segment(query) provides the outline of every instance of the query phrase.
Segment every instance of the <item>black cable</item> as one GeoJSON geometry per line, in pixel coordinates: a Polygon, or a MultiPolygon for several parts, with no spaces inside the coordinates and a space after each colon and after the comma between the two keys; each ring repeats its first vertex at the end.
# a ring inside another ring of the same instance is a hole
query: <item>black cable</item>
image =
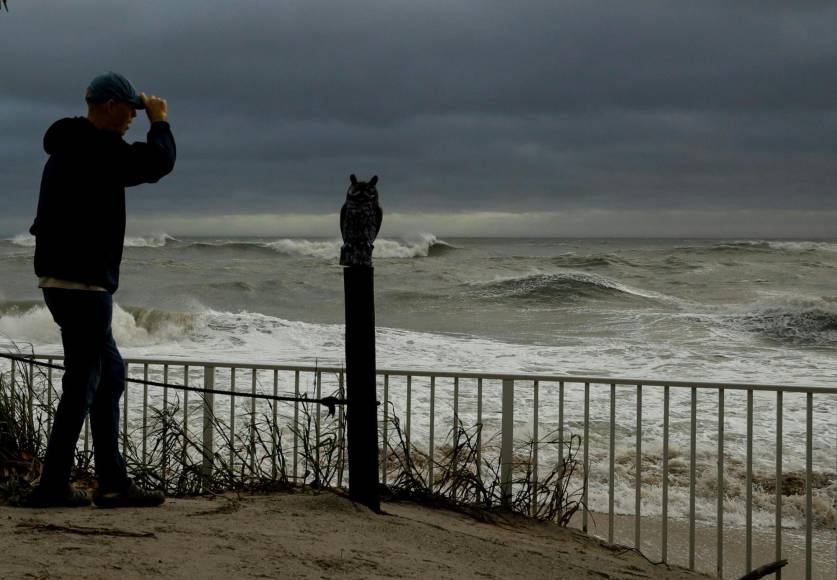
{"type": "MultiPolygon", "coordinates": [[[[293,402],[316,403],[328,408],[328,416],[334,416],[337,405],[347,405],[347,400],[329,396],[318,399],[303,397],[296,397],[248,393],[234,393],[227,391],[186,386],[126,377],[126,382],[193,392],[217,394],[229,396],[234,395],[266,400],[285,402],[293,402]]],[[[38,361],[33,358],[27,358],[4,353],[0,353],[0,358],[31,364],[36,366],[61,370],[65,370],[64,366],[38,361]]]]}

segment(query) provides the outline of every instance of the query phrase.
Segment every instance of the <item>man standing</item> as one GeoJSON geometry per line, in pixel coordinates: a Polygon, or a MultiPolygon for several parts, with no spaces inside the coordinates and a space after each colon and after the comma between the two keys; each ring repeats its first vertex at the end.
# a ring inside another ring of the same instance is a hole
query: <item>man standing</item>
{"type": "Polygon", "coordinates": [[[167,103],[163,99],[138,93],[124,76],[112,72],[94,78],[87,90],[88,117],[64,118],[51,125],[44,138],[44,149],[50,156],[43,171],[37,215],[30,232],[36,237],[35,270],[46,303],[56,323],[60,326],[65,357],[61,399],[55,414],[39,486],[33,492],[29,503],[38,506],[83,506],[91,504],[86,492],[73,488],[69,482],[77,441],[87,413],[90,417],[98,488],[92,500],[98,507],[155,506],[164,502],[164,494],[141,489],[128,478],[125,463],[118,449],[119,401],[125,385],[125,367],[111,332],[113,294],[118,288],[126,221],[125,187],[156,182],[173,170],[176,153],[174,140],[167,120],[167,103]],[[138,109],[145,109],[150,123],[146,142],[126,143],[123,138],[138,109]]]}

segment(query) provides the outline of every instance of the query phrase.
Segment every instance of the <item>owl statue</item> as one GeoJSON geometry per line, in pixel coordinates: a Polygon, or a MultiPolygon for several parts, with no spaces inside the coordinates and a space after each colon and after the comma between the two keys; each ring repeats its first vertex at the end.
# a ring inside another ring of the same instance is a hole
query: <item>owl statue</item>
{"type": "Polygon", "coordinates": [[[379,178],[375,176],[368,182],[358,181],[354,173],[350,177],[351,184],[348,189],[346,200],[342,207],[340,215],[340,226],[343,242],[341,249],[340,266],[372,266],[373,243],[380,229],[382,221],[382,210],[378,201],[378,193],[376,187],[379,178]]]}

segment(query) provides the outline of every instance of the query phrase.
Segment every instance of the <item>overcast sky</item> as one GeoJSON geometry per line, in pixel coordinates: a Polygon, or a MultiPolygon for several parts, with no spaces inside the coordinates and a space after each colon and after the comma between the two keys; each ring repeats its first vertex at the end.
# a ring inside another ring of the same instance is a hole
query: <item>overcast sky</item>
{"type": "MultiPolygon", "coordinates": [[[[82,94],[91,78],[110,69],[126,75],[140,90],[166,97],[179,154],[175,171],[158,184],[129,189],[129,229],[134,233],[300,235],[337,233],[336,217],[352,172],[363,178],[379,174],[385,233],[396,235],[420,230],[443,234],[814,236],[837,237],[837,3],[763,0],[598,2],[594,1],[385,0],[325,1],[64,1],[8,0],[10,13],[0,12],[0,234],[20,234],[32,221],[43,162],[42,136],[57,118],[86,114],[82,94]]],[[[148,121],[139,116],[126,139],[144,139],[148,121]]]]}

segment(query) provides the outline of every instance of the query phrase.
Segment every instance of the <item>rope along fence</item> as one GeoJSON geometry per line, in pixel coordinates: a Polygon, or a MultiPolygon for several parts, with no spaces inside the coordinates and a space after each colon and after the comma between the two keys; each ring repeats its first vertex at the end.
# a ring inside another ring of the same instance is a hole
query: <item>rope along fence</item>
{"type": "MultiPolygon", "coordinates": [[[[237,368],[227,368],[226,382],[230,390],[215,388],[224,368],[204,367],[196,373],[185,364],[178,373],[175,365],[165,365],[160,369],[147,364],[141,365],[142,379],[130,375],[138,365],[126,363],[126,389],[123,395],[121,448],[132,476],[142,484],[161,489],[172,495],[194,494],[221,490],[275,488],[295,484],[307,484],[316,487],[342,484],[345,467],[345,420],[342,372],[338,375],[333,394],[322,397],[324,373],[314,372],[313,384],[303,385],[300,371],[293,373],[294,395],[278,394],[278,371],[273,373],[273,394],[263,393],[254,368],[250,392],[241,392],[236,386],[237,368]],[[182,384],[171,382],[169,377],[180,373],[182,384]],[[128,383],[143,388],[137,401],[137,388],[127,389],[128,383]],[[308,386],[313,388],[316,397],[300,390],[308,386]],[[160,387],[163,393],[151,394],[148,387],[160,387]],[[162,374],[162,381],[148,377],[153,373],[162,374]],[[200,396],[190,400],[190,392],[200,396]]],[[[64,371],[63,365],[26,356],[0,353],[0,358],[10,361],[9,370],[0,377],[5,415],[20,428],[5,439],[19,439],[12,447],[31,450],[24,455],[38,457],[44,449],[59,396],[54,386],[54,371],[64,371]]],[[[89,477],[93,466],[89,420],[85,421],[76,456],[77,476],[89,477]]]]}
{"type": "MultiPolygon", "coordinates": [[[[347,405],[347,400],[331,396],[316,399],[305,396],[299,397],[270,395],[257,393],[248,396],[255,399],[284,402],[316,403],[327,407],[329,416],[334,416],[336,405],[347,405]]],[[[198,393],[228,395],[229,391],[193,387],[163,382],[126,377],[126,382],[136,384],[166,388],[198,393]]],[[[34,359],[0,353],[0,358],[25,363],[42,368],[46,368],[64,371],[64,367],[56,364],[41,362],[34,359]]]]}

